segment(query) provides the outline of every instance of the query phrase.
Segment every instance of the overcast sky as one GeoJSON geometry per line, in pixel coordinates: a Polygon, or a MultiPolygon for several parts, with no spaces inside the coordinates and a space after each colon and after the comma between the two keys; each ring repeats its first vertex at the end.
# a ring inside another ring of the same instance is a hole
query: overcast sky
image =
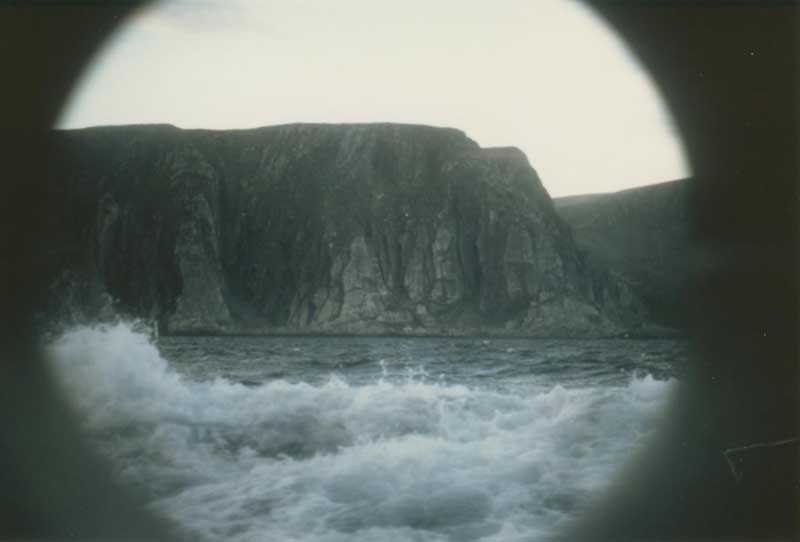
{"type": "Polygon", "coordinates": [[[517,146],[524,151],[552,196],[609,191],[685,177],[689,173],[682,145],[656,87],[612,32],[585,7],[570,0],[282,0],[181,0],[164,2],[136,13],[85,72],[57,126],[64,128],[133,123],[169,123],[186,128],[244,128],[295,122],[401,122],[458,127],[483,146],[517,146]]]}

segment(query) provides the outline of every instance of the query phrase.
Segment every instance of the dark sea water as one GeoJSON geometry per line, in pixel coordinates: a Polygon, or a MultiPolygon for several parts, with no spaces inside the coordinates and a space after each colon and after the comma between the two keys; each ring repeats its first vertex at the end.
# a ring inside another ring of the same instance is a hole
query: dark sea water
{"type": "Polygon", "coordinates": [[[120,480],[145,492],[153,510],[173,518],[197,539],[252,541],[509,541],[542,539],[556,532],[600,496],[624,461],[658,427],[687,356],[687,344],[679,340],[562,340],[454,338],[212,337],[161,338],[156,345],[124,323],[110,327],[78,328],[63,335],[50,346],[54,369],[84,419],[88,436],[111,461],[120,480]]]}

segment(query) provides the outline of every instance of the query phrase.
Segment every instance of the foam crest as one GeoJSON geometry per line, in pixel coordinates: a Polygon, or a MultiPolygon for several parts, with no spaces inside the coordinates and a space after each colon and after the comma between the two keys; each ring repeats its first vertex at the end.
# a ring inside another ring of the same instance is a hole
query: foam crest
{"type": "Polygon", "coordinates": [[[49,346],[54,372],[84,418],[87,431],[116,466],[119,479],[149,491],[154,508],[168,513],[198,537],[215,540],[520,540],[549,533],[580,511],[593,494],[604,487],[625,456],[654,426],[674,383],[633,376],[627,387],[546,388],[534,381],[510,393],[428,381],[423,371],[414,372],[402,383],[382,377],[360,386],[338,376],[318,385],[277,380],[251,387],[221,379],[194,382],[177,374],[145,336],[122,324],[112,326],[79,328],[66,333],[49,346]]]}

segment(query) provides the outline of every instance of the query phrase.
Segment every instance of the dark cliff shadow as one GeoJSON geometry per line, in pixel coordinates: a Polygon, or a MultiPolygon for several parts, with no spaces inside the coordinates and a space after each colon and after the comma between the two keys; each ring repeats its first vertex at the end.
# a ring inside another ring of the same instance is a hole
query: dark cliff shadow
{"type": "MultiPolygon", "coordinates": [[[[609,5],[595,0],[596,9],[623,35],[660,84],[686,142],[695,178],[692,216],[697,237],[724,250],[724,262],[698,279],[692,290],[693,371],[673,407],[670,423],[654,445],[629,466],[605,500],[565,536],[569,540],[685,539],[794,539],[798,533],[798,483],[797,448],[790,440],[798,435],[797,266],[797,10],[793,7],[649,5],[628,2],[609,5]]],[[[177,537],[167,522],[144,511],[136,497],[109,482],[108,469],[82,444],[75,424],[43,371],[41,353],[32,342],[29,307],[42,285],[44,271],[37,266],[44,218],[36,212],[44,188],[45,136],[88,56],[130,10],[130,6],[98,7],[87,3],[44,8],[21,4],[0,8],[4,82],[3,177],[3,233],[2,364],[0,374],[0,538],[117,538],[164,539],[177,537]]]]}

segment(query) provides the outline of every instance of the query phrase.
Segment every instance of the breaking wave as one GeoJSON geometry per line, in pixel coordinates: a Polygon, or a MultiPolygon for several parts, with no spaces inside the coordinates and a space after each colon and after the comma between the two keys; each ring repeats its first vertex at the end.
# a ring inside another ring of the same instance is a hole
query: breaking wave
{"type": "Polygon", "coordinates": [[[113,326],[80,327],[64,334],[49,346],[55,375],[84,421],[87,435],[111,461],[119,480],[148,492],[153,509],[167,514],[195,536],[210,540],[411,541],[528,540],[549,534],[582,510],[607,484],[624,459],[660,421],[673,382],[633,376],[627,385],[570,388],[532,384],[508,392],[435,382],[411,374],[403,383],[384,380],[356,385],[333,375],[322,384],[292,383],[280,379],[253,386],[220,379],[193,381],[175,371],[146,336],[121,323],[113,326]]]}

